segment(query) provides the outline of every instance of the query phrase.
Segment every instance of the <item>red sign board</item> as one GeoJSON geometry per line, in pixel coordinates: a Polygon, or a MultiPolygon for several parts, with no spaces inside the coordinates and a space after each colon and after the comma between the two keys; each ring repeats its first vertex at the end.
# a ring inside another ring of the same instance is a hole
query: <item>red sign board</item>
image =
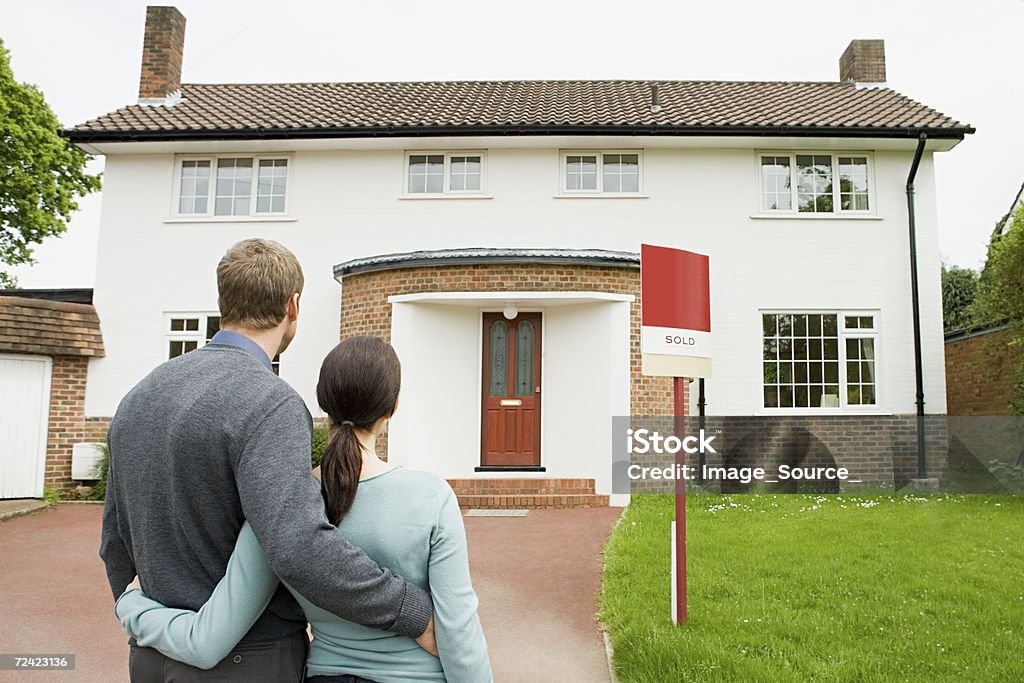
{"type": "Polygon", "coordinates": [[[641,251],[642,326],[681,329],[711,332],[709,264],[708,256],[678,249],[642,244],[641,251]]]}

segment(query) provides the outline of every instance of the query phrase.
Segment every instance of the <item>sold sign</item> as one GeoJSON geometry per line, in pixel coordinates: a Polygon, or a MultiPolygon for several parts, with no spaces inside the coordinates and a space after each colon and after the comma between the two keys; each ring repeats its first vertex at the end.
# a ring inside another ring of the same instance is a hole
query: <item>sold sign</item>
{"type": "Polygon", "coordinates": [[[643,374],[691,378],[711,376],[711,330],[709,260],[707,256],[684,250],[642,244],[641,249],[641,343],[643,374]]]}

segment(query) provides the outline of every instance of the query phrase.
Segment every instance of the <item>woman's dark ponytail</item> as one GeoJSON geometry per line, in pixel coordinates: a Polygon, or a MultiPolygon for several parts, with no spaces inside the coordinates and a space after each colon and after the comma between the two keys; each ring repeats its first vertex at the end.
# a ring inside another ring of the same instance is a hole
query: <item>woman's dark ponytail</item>
{"type": "Polygon", "coordinates": [[[327,356],[322,365],[317,390],[318,404],[333,422],[333,433],[321,461],[321,486],[327,517],[332,524],[338,524],[351,508],[356,494],[363,462],[363,449],[355,433],[356,428],[369,431],[383,417],[389,417],[396,408],[400,387],[401,373],[400,364],[394,349],[386,341],[373,337],[352,337],[338,344],[327,356]]]}
{"type": "Polygon", "coordinates": [[[332,524],[338,524],[351,507],[355,497],[361,471],[363,457],[362,448],[351,425],[346,424],[338,427],[329,442],[321,461],[321,487],[327,516],[332,524]]]}

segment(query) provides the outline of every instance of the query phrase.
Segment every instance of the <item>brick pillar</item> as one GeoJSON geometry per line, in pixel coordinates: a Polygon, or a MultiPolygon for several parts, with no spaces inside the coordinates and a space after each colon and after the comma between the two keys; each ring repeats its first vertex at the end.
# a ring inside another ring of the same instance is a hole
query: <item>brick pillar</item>
{"type": "Polygon", "coordinates": [[[96,427],[86,422],[84,413],[85,393],[89,358],[82,356],[54,356],[53,361],[50,398],[48,439],[44,481],[45,485],[60,489],[72,488],[71,469],[72,447],[77,443],[95,440],[96,427]]]}

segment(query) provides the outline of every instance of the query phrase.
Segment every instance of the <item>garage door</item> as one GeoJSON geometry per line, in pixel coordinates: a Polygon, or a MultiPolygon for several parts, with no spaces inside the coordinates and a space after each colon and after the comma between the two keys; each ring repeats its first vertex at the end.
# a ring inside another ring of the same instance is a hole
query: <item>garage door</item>
{"type": "Polygon", "coordinates": [[[43,492],[52,360],[48,357],[0,355],[0,498],[42,497],[43,492]]]}

